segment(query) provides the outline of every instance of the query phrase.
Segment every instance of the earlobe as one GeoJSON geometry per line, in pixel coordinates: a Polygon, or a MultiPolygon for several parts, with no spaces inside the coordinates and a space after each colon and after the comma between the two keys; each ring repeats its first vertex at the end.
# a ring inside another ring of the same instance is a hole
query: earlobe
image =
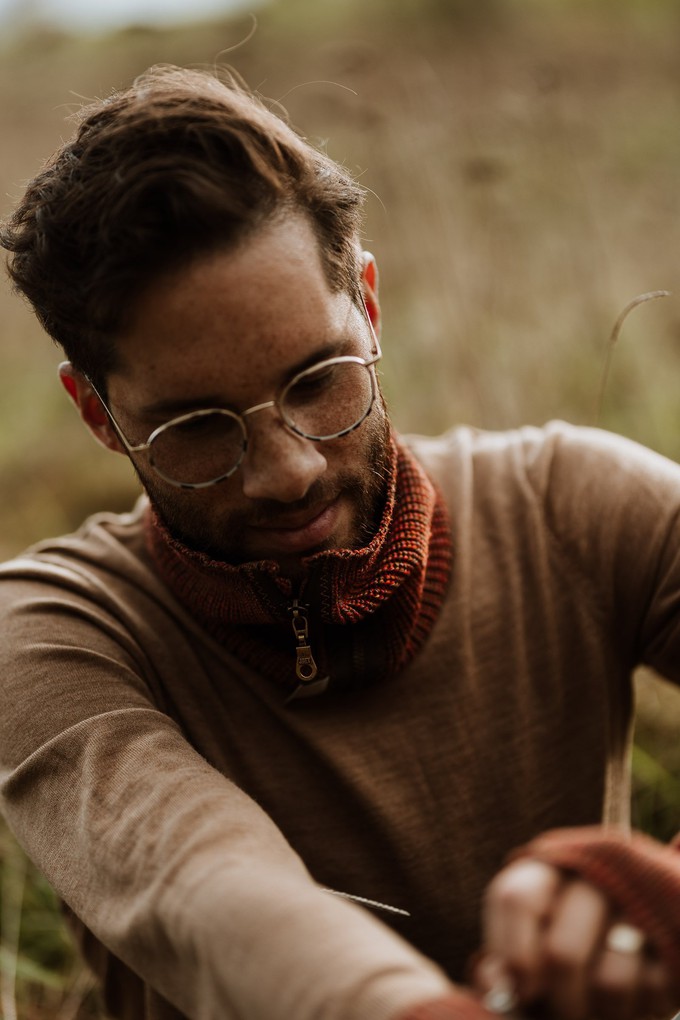
{"type": "Polygon", "coordinates": [[[74,368],[70,362],[66,361],[59,365],[59,377],[64,388],[76,406],[83,421],[97,440],[107,448],[116,452],[124,453],[125,451],[100,399],[93,389],[88,379],[80,372],[74,368]]]}
{"type": "Polygon", "coordinates": [[[378,284],[379,284],[377,263],[371,252],[362,251],[362,284],[364,300],[369,317],[376,332],[380,337],[381,316],[378,295],[378,284]]]}

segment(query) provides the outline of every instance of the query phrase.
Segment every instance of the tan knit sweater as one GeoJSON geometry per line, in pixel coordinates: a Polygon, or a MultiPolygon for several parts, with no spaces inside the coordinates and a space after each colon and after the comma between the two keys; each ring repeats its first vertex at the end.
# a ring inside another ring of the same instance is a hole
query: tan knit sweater
{"type": "Polygon", "coordinates": [[[454,566],[447,599],[425,647],[399,676],[363,690],[285,705],[280,687],[246,668],[203,632],[154,575],[142,539],[141,514],[93,517],[76,535],[45,543],[0,570],[0,740],[4,811],[22,843],[84,925],[84,947],[107,983],[111,1011],[132,1020],[169,1020],[184,1015],[202,1020],[387,1020],[419,1001],[447,994],[479,940],[479,903],[484,886],[511,849],[556,826],[627,820],[626,760],[631,716],[630,669],[641,660],[680,680],[680,568],[675,518],[680,506],[680,468],[616,436],[559,425],[504,434],[457,430],[438,440],[412,439],[412,448],[445,495],[451,517],[454,566]],[[411,917],[370,912],[323,891],[322,886],[402,907],[411,917]]]}

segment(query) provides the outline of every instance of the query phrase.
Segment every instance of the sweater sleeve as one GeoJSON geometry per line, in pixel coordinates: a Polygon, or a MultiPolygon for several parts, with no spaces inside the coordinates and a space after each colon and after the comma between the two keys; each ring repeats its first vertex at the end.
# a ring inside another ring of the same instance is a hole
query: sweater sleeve
{"type": "Polygon", "coordinates": [[[3,809],[17,837],[63,899],[94,935],[113,953],[186,1016],[198,1020],[271,1020],[273,1013],[282,1020],[332,1019],[385,1020],[421,1002],[451,993],[453,987],[438,969],[367,912],[320,889],[276,826],[256,804],[199,756],[150,694],[148,663],[115,613],[93,608],[81,593],[16,579],[0,583],[0,749],[3,809]]]}
{"type": "Polygon", "coordinates": [[[680,854],[677,840],[668,847],[645,835],[595,827],[578,828],[553,830],[540,836],[521,849],[515,856],[527,856],[578,875],[606,893],[626,918],[643,931],[666,964],[668,972],[675,984],[675,991],[680,994],[680,854]]]}
{"type": "MultiPolygon", "coordinates": [[[[556,422],[547,429],[548,442],[530,463],[529,476],[534,486],[542,493],[549,527],[566,555],[567,569],[578,569],[586,593],[610,623],[611,637],[630,667],[645,663],[673,682],[680,683],[680,534],[677,523],[680,510],[680,466],[622,437],[592,429],[575,429],[556,422]]],[[[642,834],[597,827],[554,830],[538,837],[519,852],[581,876],[605,892],[631,922],[645,932],[666,963],[680,994],[680,848],[676,845],[666,846],[642,834]]]]}
{"type": "Polygon", "coordinates": [[[562,553],[566,577],[578,575],[574,580],[610,627],[611,638],[630,667],[645,663],[675,683],[680,683],[680,534],[677,524],[680,513],[680,465],[623,437],[595,429],[577,428],[555,421],[541,433],[538,443],[531,438],[526,447],[528,478],[543,504],[547,526],[562,553]]]}
{"type": "Polygon", "coordinates": [[[456,991],[443,997],[420,1003],[406,1012],[399,1015],[398,1020],[492,1020],[498,1013],[493,1014],[483,1007],[478,999],[467,993],[460,991],[456,991]]]}

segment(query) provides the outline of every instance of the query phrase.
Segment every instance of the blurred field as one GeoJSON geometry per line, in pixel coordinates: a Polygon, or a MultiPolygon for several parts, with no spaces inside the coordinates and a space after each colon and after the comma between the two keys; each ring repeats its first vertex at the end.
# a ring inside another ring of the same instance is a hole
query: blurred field
{"type": "MultiPolygon", "coordinates": [[[[371,4],[338,0],[281,0],[258,13],[258,31],[239,49],[253,25],[247,17],[174,31],[134,28],[102,38],[78,39],[43,30],[5,44],[0,56],[0,216],[8,213],[26,181],[70,129],[66,118],[83,100],[107,94],[153,63],[231,64],[265,95],[284,104],[296,126],[355,172],[369,191],[366,242],[380,260],[385,324],[383,379],[397,424],[402,430],[435,431],[461,421],[493,429],[556,418],[592,424],[609,333],[620,310],[638,293],[665,288],[678,294],[638,307],[624,324],[607,389],[600,423],[680,459],[680,410],[673,381],[680,364],[680,293],[676,255],[680,249],[680,65],[677,54],[680,13],[672,0],[573,0],[376,0],[371,4]]],[[[125,462],[97,448],[85,434],[55,380],[59,355],[3,280],[0,290],[0,473],[2,484],[0,557],[11,555],[39,537],[74,527],[91,510],[128,507],[137,489],[125,462]]],[[[96,1016],[56,918],[50,892],[28,868],[8,836],[3,834],[2,941],[0,964],[8,988],[15,963],[22,1018],[96,1016]]],[[[680,717],[676,692],[643,677],[636,766],[635,821],[664,838],[680,827],[680,766],[674,735],[680,717]]],[[[0,1012],[13,1020],[7,995],[0,1012]]]]}

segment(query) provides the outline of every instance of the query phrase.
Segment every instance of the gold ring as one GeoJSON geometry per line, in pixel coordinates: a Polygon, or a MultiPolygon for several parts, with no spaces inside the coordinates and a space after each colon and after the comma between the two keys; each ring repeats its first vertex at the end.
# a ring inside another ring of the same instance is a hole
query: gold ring
{"type": "Polygon", "coordinates": [[[639,929],[627,923],[622,922],[613,925],[609,930],[605,939],[605,948],[613,952],[628,955],[633,955],[639,953],[642,949],[645,943],[645,936],[639,929]]]}

